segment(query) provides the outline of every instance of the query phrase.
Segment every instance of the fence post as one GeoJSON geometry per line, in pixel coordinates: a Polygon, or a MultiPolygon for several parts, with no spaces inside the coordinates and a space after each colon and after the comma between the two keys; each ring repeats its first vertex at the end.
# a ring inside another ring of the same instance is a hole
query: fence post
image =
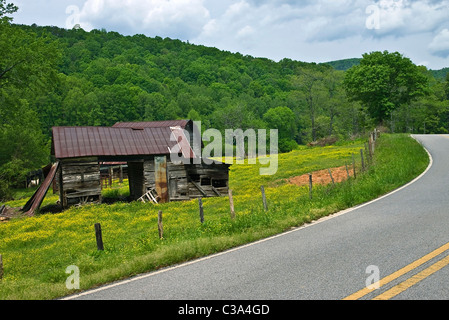
{"type": "Polygon", "coordinates": [[[345,165],[345,166],[347,174],[347,178],[349,181],[350,177],[348,166],[346,162],[345,165]]]}
{"type": "Polygon", "coordinates": [[[231,219],[234,220],[235,218],[235,213],[233,199],[232,193],[232,189],[229,189],[228,192],[230,205],[230,209],[231,219]]]}
{"type": "Polygon", "coordinates": [[[3,263],[2,256],[0,253],[0,280],[4,279],[3,278],[3,263]]]}
{"type": "Polygon", "coordinates": [[[313,174],[309,173],[309,196],[311,200],[312,198],[312,187],[313,189],[312,175],[313,174]]]}
{"type": "Polygon", "coordinates": [[[363,153],[363,149],[360,149],[361,159],[362,167],[362,171],[365,171],[365,166],[363,153]]]}
{"type": "Polygon", "coordinates": [[[368,143],[365,143],[365,156],[366,154],[368,164],[372,164],[371,163],[373,159],[371,155],[371,143],[370,139],[368,139],[368,143]]]}
{"type": "Polygon", "coordinates": [[[355,157],[353,152],[352,156],[353,172],[354,180],[356,177],[356,172],[355,161],[355,157]]]}
{"type": "Polygon", "coordinates": [[[97,246],[97,250],[102,251],[104,250],[102,236],[101,226],[100,223],[96,223],[95,226],[95,230],[97,246]]]}
{"type": "Polygon", "coordinates": [[[261,186],[262,197],[264,209],[266,211],[268,210],[266,198],[264,187],[265,186],[261,186]]]}
{"type": "Polygon", "coordinates": [[[204,223],[204,218],[203,205],[201,196],[198,200],[199,206],[200,218],[200,222],[203,223],[204,223]]]}
{"type": "Polygon", "coordinates": [[[108,179],[110,189],[112,187],[113,175],[113,169],[114,168],[110,167],[108,169],[108,179]]]}
{"type": "Polygon", "coordinates": [[[365,141],[364,146],[365,151],[364,149],[364,151],[366,163],[366,166],[369,166],[370,162],[369,151],[368,152],[369,148],[368,145],[365,141]]]}
{"type": "Polygon", "coordinates": [[[332,181],[332,184],[335,185],[335,182],[330,169],[329,167],[328,170],[330,177],[332,181]]]}
{"type": "Polygon", "coordinates": [[[163,229],[162,216],[162,212],[163,211],[159,210],[158,215],[158,226],[159,238],[162,239],[163,239],[163,229]]]}

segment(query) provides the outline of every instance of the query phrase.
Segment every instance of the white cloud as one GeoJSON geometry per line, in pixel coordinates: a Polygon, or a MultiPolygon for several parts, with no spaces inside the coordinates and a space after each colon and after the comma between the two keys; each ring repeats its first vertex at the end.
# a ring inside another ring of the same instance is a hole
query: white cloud
{"type": "Polygon", "coordinates": [[[377,36],[386,36],[393,35],[398,37],[423,32],[433,32],[449,20],[449,0],[436,1],[432,0],[415,1],[409,0],[380,0],[377,4],[380,10],[380,28],[376,32],[377,36]]]}
{"type": "Polygon", "coordinates": [[[398,51],[408,56],[417,62],[428,62],[429,67],[438,68],[449,66],[448,46],[446,41],[449,28],[449,0],[245,0],[8,0],[19,5],[20,11],[14,15],[14,22],[23,24],[54,25],[65,27],[78,21],[85,30],[104,29],[130,35],[140,33],[150,36],[157,36],[175,38],[234,52],[278,60],[286,57],[297,60],[319,62],[347,58],[360,57],[362,53],[378,50],[398,51]],[[368,21],[372,12],[367,12],[368,7],[375,8],[379,14],[379,29],[367,28],[373,20],[368,21]],[[76,6],[80,9],[66,13],[69,6],[76,6]]]}
{"type": "Polygon", "coordinates": [[[255,32],[255,31],[252,27],[247,25],[247,26],[244,27],[237,32],[237,37],[240,38],[245,38],[250,36],[254,34],[255,32]]]}
{"type": "Polygon", "coordinates": [[[434,37],[433,41],[429,44],[429,48],[432,54],[445,58],[449,57],[449,31],[448,29],[444,29],[434,37]]]}
{"type": "Polygon", "coordinates": [[[209,21],[210,17],[209,12],[203,3],[203,0],[178,0],[174,1],[166,0],[150,0],[146,1],[132,0],[87,0],[80,13],[81,26],[88,30],[95,28],[105,28],[109,31],[120,31],[121,33],[134,34],[140,33],[153,36],[179,38],[184,40],[194,36],[200,32],[205,24],[209,21]]]}

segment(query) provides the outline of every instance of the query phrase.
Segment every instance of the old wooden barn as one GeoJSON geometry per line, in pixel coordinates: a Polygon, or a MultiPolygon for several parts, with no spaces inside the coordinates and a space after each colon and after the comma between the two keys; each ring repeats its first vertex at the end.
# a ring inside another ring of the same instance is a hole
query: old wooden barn
{"type": "Polygon", "coordinates": [[[229,165],[222,163],[206,164],[199,154],[195,154],[192,147],[192,139],[194,130],[198,130],[192,120],[177,120],[173,121],[145,122],[134,122],[118,123],[112,127],[52,127],[52,155],[57,166],[53,175],[57,182],[60,198],[60,202],[64,208],[75,204],[101,201],[100,163],[109,162],[118,162],[127,163],[127,170],[131,200],[155,200],[160,203],[172,201],[187,200],[202,197],[214,197],[228,194],[229,165]],[[174,152],[177,152],[176,157],[172,157],[174,152]],[[189,133],[188,137],[185,132],[189,133]]]}

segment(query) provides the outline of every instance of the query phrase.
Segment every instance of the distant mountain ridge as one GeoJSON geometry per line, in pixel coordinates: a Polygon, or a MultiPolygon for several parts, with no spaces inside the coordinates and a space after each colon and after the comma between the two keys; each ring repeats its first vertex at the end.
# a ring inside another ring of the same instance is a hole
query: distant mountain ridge
{"type": "MultiPolygon", "coordinates": [[[[361,58],[350,58],[348,59],[344,59],[321,63],[332,66],[335,70],[345,71],[352,67],[360,64],[361,58]]],[[[438,70],[434,70],[430,69],[429,70],[435,78],[440,80],[444,80],[449,72],[449,66],[438,70]]]]}
{"type": "Polygon", "coordinates": [[[342,71],[345,71],[352,67],[360,64],[361,58],[349,58],[351,59],[346,59],[338,60],[322,63],[323,64],[329,65],[333,67],[334,69],[342,71]]]}

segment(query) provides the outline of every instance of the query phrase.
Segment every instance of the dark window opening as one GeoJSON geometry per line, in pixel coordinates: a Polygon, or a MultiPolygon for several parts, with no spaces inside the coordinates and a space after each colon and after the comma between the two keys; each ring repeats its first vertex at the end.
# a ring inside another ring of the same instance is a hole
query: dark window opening
{"type": "Polygon", "coordinates": [[[213,180],[212,183],[213,187],[217,188],[226,187],[227,187],[227,180],[213,180]]]}
{"type": "Polygon", "coordinates": [[[191,174],[190,177],[191,180],[195,182],[200,182],[200,175],[198,174],[191,174]]]}
{"type": "Polygon", "coordinates": [[[201,185],[211,185],[211,178],[202,178],[201,181],[201,185]]]}

